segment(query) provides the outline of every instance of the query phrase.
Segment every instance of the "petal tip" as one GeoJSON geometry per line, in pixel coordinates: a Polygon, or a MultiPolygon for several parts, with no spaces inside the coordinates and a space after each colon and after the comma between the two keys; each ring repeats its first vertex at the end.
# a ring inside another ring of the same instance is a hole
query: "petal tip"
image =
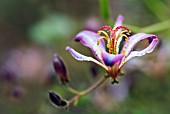
{"type": "Polygon", "coordinates": [[[115,26],[113,27],[121,26],[123,23],[124,17],[122,15],[118,15],[118,16],[115,22],[115,26]]]}
{"type": "Polygon", "coordinates": [[[80,36],[76,35],[74,39],[74,41],[79,42],[81,38],[80,36]]]}
{"type": "Polygon", "coordinates": [[[118,15],[118,19],[123,20],[124,18],[124,16],[120,14],[118,15]]]}
{"type": "Polygon", "coordinates": [[[65,50],[69,50],[70,48],[70,46],[66,46],[65,49],[65,50]]]}
{"type": "Polygon", "coordinates": [[[74,41],[78,42],[82,40],[84,36],[85,37],[87,37],[85,36],[91,33],[91,31],[85,30],[84,30],[80,32],[74,37],[74,41]]]}

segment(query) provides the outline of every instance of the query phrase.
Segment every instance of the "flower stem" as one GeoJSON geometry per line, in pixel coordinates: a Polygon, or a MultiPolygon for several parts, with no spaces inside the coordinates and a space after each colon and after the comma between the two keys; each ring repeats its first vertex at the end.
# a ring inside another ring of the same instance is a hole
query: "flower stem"
{"type": "Polygon", "coordinates": [[[94,84],[85,90],[82,91],[76,94],[73,98],[69,100],[69,104],[73,103],[74,102],[79,99],[79,97],[83,96],[83,95],[87,94],[92,91],[94,90],[102,84],[108,79],[103,77],[100,79],[94,84]]]}
{"type": "Polygon", "coordinates": [[[78,94],[80,92],[68,86],[67,87],[68,91],[69,91],[74,94],[78,94]]]}

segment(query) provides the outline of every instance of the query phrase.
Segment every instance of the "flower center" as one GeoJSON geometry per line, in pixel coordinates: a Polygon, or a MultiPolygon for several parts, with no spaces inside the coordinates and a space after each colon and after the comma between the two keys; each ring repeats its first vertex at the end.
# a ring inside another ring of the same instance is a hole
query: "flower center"
{"type": "Polygon", "coordinates": [[[112,29],[110,26],[104,26],[96,33],[100,35],[100,36],[97,41],[97,44],[99,44],[101,39],[105,39],[107,42],[107,48],[109,49],[109,53],[112,54],[118,54],[119,52],[119,45],[122,39],[122,37],[125,37],[125,41],[128,42],[128,36],[126,35],[130,35],[130,31],[131,32],[127,27],[123,26],[119,26],[115,28],[112,29]]]}

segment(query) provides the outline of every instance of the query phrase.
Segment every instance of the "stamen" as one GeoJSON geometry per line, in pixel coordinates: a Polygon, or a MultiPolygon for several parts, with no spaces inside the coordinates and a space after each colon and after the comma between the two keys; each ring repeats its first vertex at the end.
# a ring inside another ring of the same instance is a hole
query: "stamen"
{"type": "Polygon", "coordinates": [[[123,34],[120,33],[120,35],[119,33],[116,39],[117,40],[122,37],[125,37],[125,41],[128,42],[128,38],[127,35],[123,34]]]}
{"type": "Polygon", "coordinates": [[[100,36],[97,41],[97,45],[99,45],[101,39],[106,39],[107,40],[109,39],[105,36],[100,36]]]}
{"type": "Polygon", "coordinates": [[[97,45],[99,45],[101,39],[105,39],[108,43],[110,41],[109,38],[110,38],[108,34],[106,34],[108,33],[102,30],[100,30],[96,33],[100,35],[101,33],[105,35],[106,36],[100,36],[97,41],[97,45]]]}
{"type": "Polygon", "coordinates": [[[114,47],[112,43],[111,38],[108,34],[108,33],[103,30],[106,30],[111,33],[113,29],[109,26],[103,26],[98,32],[97,34],[101,34],[101,33],[105,35],[105,36],[98,37],[100,38],[97,40],[97,44],[99,44],[101,39],[106,39],[107,43],[107,48],[109,48],[109,53],[112,53],[112,51],[114,47]]]}
{"type": "Polygon", "coordinates": [[[130,31],[127,27],[123,26],[119,26],[115,28],[111,33],[112,42],[114,47],[114,52],[112,53],[117,54],[118,52],[117,44],[119,37],[120,39],[123,35],[124,36],[126,41],[128,41],[128,39],[127,35],[125,35],[130,33],[130,31]],[[120,32],[116,38],[116,32],[119,32],[117,31],[121,29],[124,29],[124,31],[120,32]],[[126,33],[126,34],[125,34],[125,33],[126,33]]]}
{"type": "Polygon", "coordinates": [[[131,31],[128,32],[127,30],[123,30],[120,34],[123,34],[130,35],[130,33],[131,31]]]}
{"type": "Polygon", "coordinates": [[[124,34],[119,34],[117,38],[116,39],[115,45],[113,46],[115,46],[114,49],[115,49],[114,52],[116,54],[117,54],[119,50],[118,49],[117,47],[118,39],[122,37],[125,37],[125,41],[128,42],[128,37],[124,34]]]}
{"type": "Polygon", "coordinates": [[[96,33],[100,35],[102,33],[108,38],[109,38],[108,34],[106,34],[108,33],[102,30],[100,30],[96,33]]]}
{"type": "Polygon", "coordinates": [[[130,31],[127,27],[123,26],[119,26],[114,29],[113,29],[109,26],[104,26],[96,33],[99,35],[103,34],[103,35],[99,37],[97,41],[97,45],[99,45],[101,39],[105,39],[107,42],[107,48],[109,49],[109,53],[113,54],[111,53],[117,54],[119,50],[118,46],[120,42],[119,39],[119,38],[124,37],[125,37],[125,41],[128,42],[128,36],[126,36],[130,34],[130,31]],[[116,34],[120,29],[124,29],[124,30],[120,32],[120,33],[116,35],[116,34]],[[107,32],[110,32],[110,36],[109,36],[107,32]],[[104,31],[105,30],[107,31],[104,31]]]}

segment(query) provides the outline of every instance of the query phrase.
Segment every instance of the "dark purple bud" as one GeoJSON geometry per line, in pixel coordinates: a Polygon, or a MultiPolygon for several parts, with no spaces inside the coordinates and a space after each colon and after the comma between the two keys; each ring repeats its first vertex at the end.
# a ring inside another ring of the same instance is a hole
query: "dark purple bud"
{"type": "Polygon", "coordinates": [[[63,107],[67,106],[67,101],[63,100],[61,100],[60,106],[63,107]]]}
{"type": "Polygon", "coordinates": [[[62,100],[60,96],[57,94],[51,91],[49,93],[49,97],[52,103],[58,106],[60,106],[62,100]]]}
{"type": "Polygon", "coordinates": [[[64,63],[64,62],[61,57],[56,54],[55,53],[53,60],[53,64],[55,71],[60,77],[61,82],[64,84],[69,82],[67,75],[67,72],[66,67],[64,63]]]}
{"type": "Polygon", "coordinates": [[[68,105],[66,100],[62,99],[59,95],[51,91],[49,93],[49,97],[52,103],[56,105],[56,106],[63,107],[67,106],[68,105]]]}

